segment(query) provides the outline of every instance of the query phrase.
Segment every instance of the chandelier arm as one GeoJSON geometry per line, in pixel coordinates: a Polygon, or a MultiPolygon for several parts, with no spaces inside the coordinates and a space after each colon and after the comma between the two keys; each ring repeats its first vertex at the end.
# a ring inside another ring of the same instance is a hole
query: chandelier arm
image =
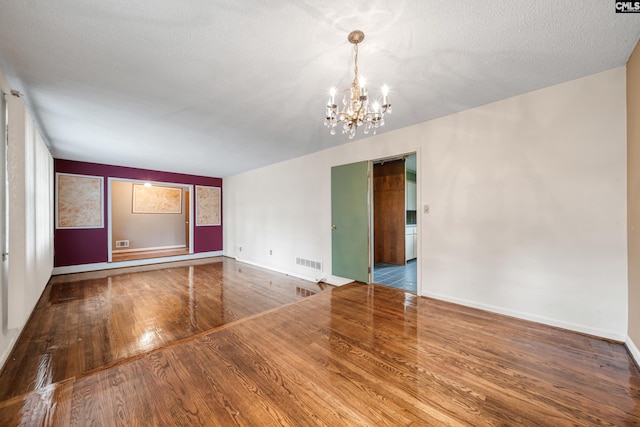
{"type": "MultiPolygon", "coordinates": [[[[364,106],[364,102],[363,104],[362,102],[358,110],[354,113],[356,125],[356,127],[358,126],[357,122],[360,117],[360,115],[364,106]]],[[[363,118],[364,120],[364,117],[363,118]]]]}

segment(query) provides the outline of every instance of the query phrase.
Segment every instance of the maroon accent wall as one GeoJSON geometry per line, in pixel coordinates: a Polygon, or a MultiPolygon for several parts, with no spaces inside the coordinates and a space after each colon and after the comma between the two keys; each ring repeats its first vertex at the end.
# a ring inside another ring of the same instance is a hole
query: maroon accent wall
{"type": "MultiPolygon", "coordinates": [[[[67,173],[97,176],[102,176],[104,180],[103,198],[104,202],[104,227],[89,229],[54,229],[55,266],[67,266],[93,263],[108,262],[107,200],[108,182],[108,177],[160,182],[220,187],[222,193],[222,178],[217,178],[157,171],[101,164],[55,159],[54,168],[56,173],[67,173]]],[[[222,226],[194,226],[193,246],[196,253],[222,250],[222,226]]],[[[194,217],[197,212],[194,203],[194,217]]]]}

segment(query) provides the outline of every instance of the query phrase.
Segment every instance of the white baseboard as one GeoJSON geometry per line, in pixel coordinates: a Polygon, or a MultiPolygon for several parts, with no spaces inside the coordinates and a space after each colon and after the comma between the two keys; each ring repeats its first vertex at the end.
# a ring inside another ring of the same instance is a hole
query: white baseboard
{"type": "Polygon", "coordinates": [[[321,279],[311,276],[303,275],[298,273],[273,267],[273,266],[257,263],[235,257],[236,261],[247,264],[262,268],[283,274],[317,283],[320,282],[326,283],[335,286],[341,286],[353,282],[353,280],[330,275],[327,276],[323,275],[321,279]]]}
{"type": "Polygon", "coordinates": [[[629,336],[627,336],[625,342],[625,344],[630,353],[635,361],[637,366],[640,367],[640,351],[629,336]]]}
{"type": "Polygon", "coordinates": [[[204,252],[185,255],[158,258],[138,260],[134,260],[114,262],[107,262],[67,266],[55,267],[53,270],[52,275],[58,275],[85,272],[111,269],[135,266],[147,265],[164,263],[176,261],[181,261],[221,256],[223,255],[223,251],[212,251],[210,252],[204,252]]]}
{"type": "Polygon", "coordinates": [[[295,277],[317,283],[320,281],[334,286],[341,286],[348,283],[352,283],[353,279],[347,279],[327,274],[321,274],[321,278],[310,276],[312,275],[306,275],[279,268],[269,265],[259,263],[242,258],[232,253],[228,253],[224,255],[239,262],[251,265],[295,277]]]}
{"type": "Polygon", "coordinates": [[[242,259],[235,257],[236,261],[250,265],[266,269],[272,271],[287,275],[294,277],[312,282],[318,282],[319,280],[311,276],[307,276],[297,273],[276,268],[266,265],[242,259]]]}
{"type": "Polygon", "coordinates": [[[11,336],[6,344],[6,346],[2,352],[0,356],[0,369],[4,368],[4,365],[7,360],[10,353],[15,345],[24,325],[23,327],[18,329],[13,329],[7,330],[6,334],[11,334],[11,336]]]}
{"type": "Polygon", "coordinates": [[[330,275],[324,276],[326,275],[321,274],[321,278],[311,276],[302,274],[288,270],[283,269],[279,268],[269,265],[258,263],[237,257],[234,257],[236,261],[269,270],[305,280],[316,283],[321,282],[329,284],[335,286],[341,286],[345,284],[353,282],[353,280],[349,279],[340,278],[335,276],[330,275]]]}
{"type": "Polygon", "coordinates": [[[144,248],[122,249],[116,249],[112,250],[112,253],[130,253],[135,252],[158,251],[164,250],[181,249],[185,249],[187,245],[171,245],[173,246],[168,246],[152,247],[144,248]]]}
{"type": "Polygon", "coordinates": [[[428,297],[483,310],[521,319],[556,327],[577,332],[615,341],[622,343],[625,342],[626,336],[614,332],[597,329],[545,317],[503,308],[473,301],[426,292],[424,292],[420,295],[428,297]]]}

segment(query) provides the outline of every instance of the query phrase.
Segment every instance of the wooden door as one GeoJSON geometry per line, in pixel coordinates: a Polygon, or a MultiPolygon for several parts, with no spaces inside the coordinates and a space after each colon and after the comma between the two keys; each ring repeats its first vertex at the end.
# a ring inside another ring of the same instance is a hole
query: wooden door
{"type": "Polygon", "coordinates": [[[373,183],[374,195],[374,263],[382,262],[400,265],[405,265],[406,261],[405,254],[405,224],[406,220],[405,195],[405,159],[399,159],[374,165],[373,183]]]}

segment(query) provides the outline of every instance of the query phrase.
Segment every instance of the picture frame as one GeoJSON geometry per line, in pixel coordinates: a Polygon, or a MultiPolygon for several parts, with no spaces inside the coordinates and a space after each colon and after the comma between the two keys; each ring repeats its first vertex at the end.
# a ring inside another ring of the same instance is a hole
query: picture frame
{"type": "Polygon", "coordinates": [[[182,208],[183,188],[177,187],[160,185],[138,184],[133,184],[133,192],[132,213],[147,214],[182,214],[182,208]]]}
{"type": "Polygon", "coordinates": [[[56,173],[56,198],[55,203],[56,229],[73,229],[104,228],[104,178],[100,176],[94,176],[65,173],[56,173]]]}
{"type": "Polygon", "coordinates": [[[221,187],[200,186],[196,185],[196,226],[221,226],[221,187]]]}

